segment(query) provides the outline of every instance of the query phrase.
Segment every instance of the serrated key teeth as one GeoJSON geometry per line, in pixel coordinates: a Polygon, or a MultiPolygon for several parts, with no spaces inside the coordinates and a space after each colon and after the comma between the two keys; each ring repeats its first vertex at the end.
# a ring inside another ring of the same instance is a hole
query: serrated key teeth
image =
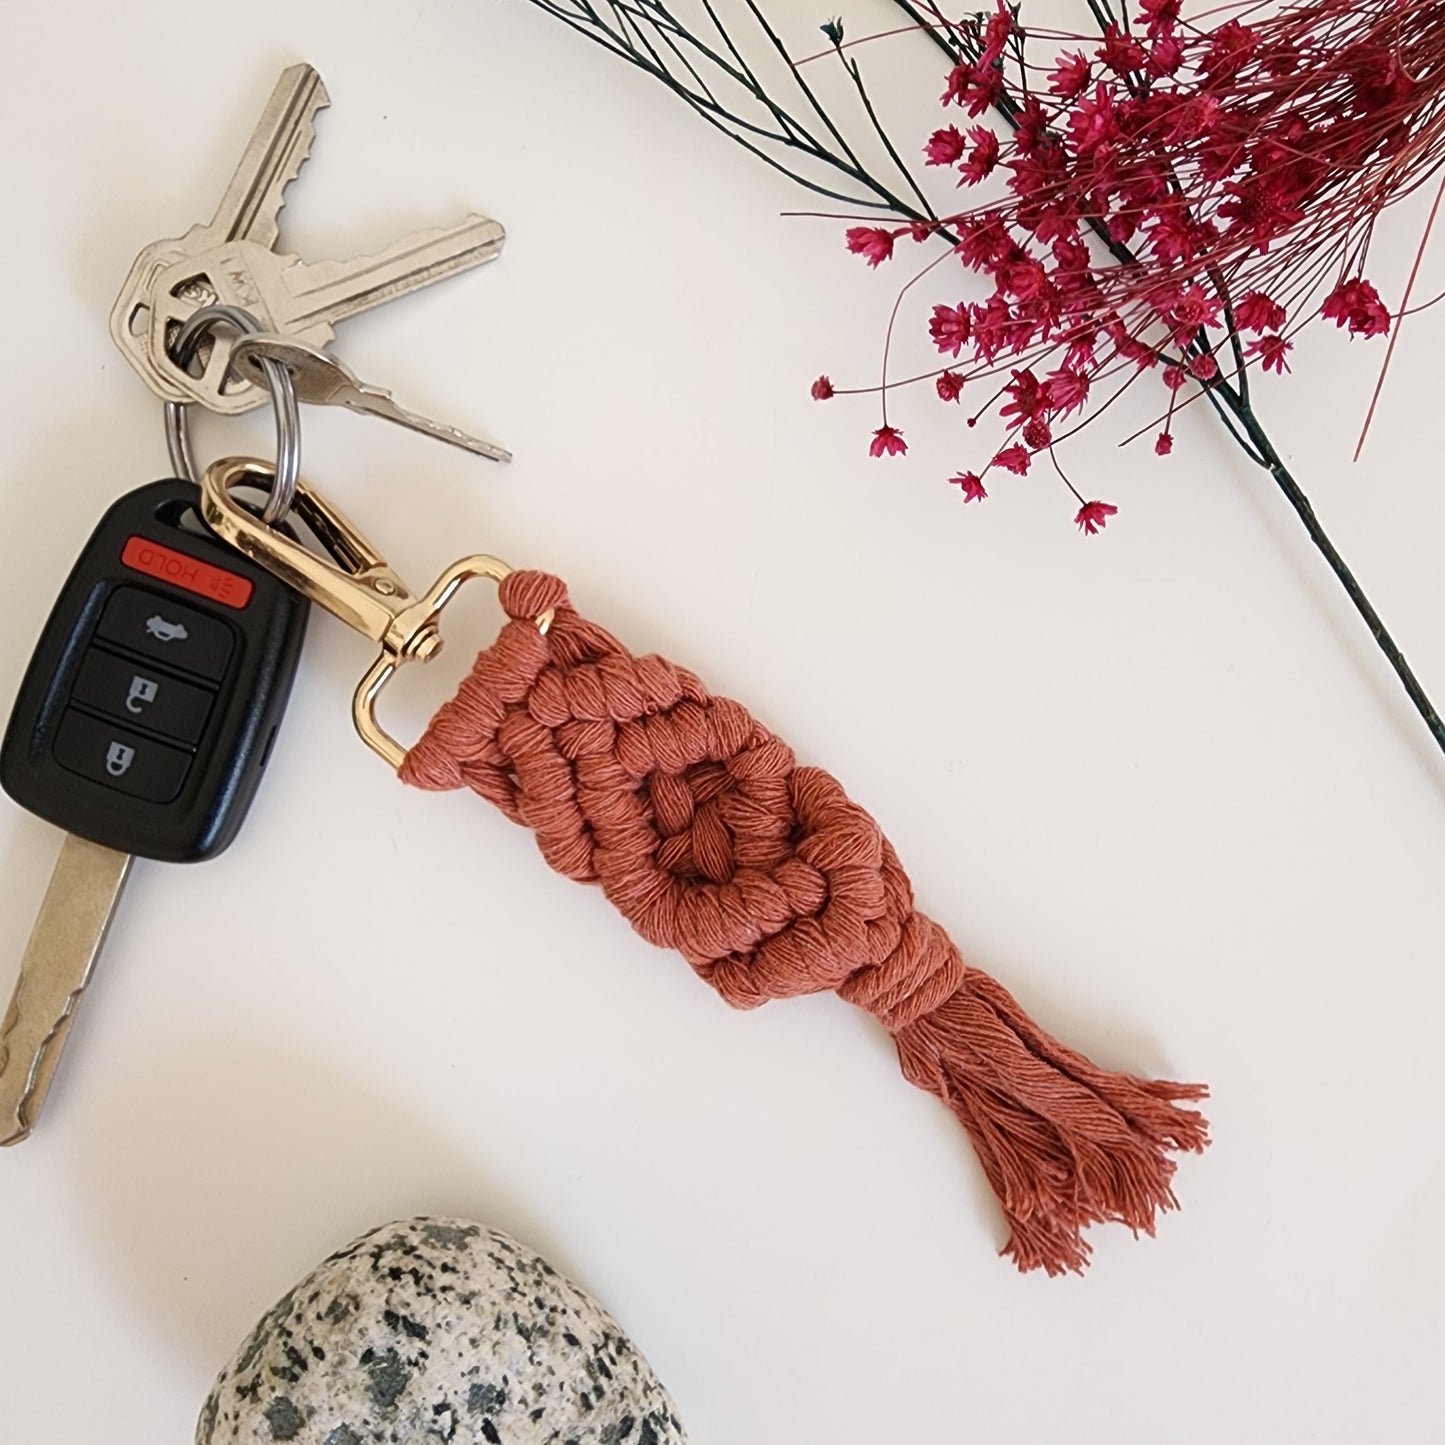
{"type": "Polygon", "coordinates": [[[0,1120],[0,1131],[8,1128],[12,1131],[0,1137],[0,1148],[18,1144],[28,1138],[33,1131],[33,1126],[18,1118],[10,1120],[0,1120]]]}
{"type": "MultiPolygon", "coordinates": [[[[23,1079],[15,1076],[24,1062],[18,1055],[12,1059],[9,1040],[20,1020],[20,989],[17,994],[11,1004],[0,1039],[0,1147],[16,1144],[29,1137],[33,1130],[36,1111],[34,1107],[37,1086],[43,1067],[54,1044],[56,1029],[34,1049],[23,1079]],[[9,1069],[13,1061],[16,1074],[9,1069]]],[[[67,1015],[73,1014],[74,1006],[73,1000],[67,1007],[67,1015]]]]}
{"type": "Polygon", "coordinates": [[[456,427],[437,423],[431,423],[422,428],[437,439],[491,460],[499,462],[510,462],[514,459],[511,451],[501,445],[467,433],[456,427]]]}
{"type": "Polygon", "coordinates": [[[502,461],[511,460],[511,453],[496,444],[471,435],[454,426],[437,422],[400,406],[387,389],[362,382],[346,364],[323,348],[294,336],[260,333],[239,338],[232,347],[229,360],[239,376],[264,385],[264,368],[268,362],[282,367],[290,374],[297,399],[306,404],[340,405],[363,415],[377,416],[491,459],[502,461]]]}
{"type": "Polygon", "coordinates": [[[271,313],[276,329],[314,339],[316,331],[440,280],[494,260],[505,242],[505,229],[493,218],[472,214],[456,225],[420,230],[399,239],[380,251],[348,259],[294,262],[279,272],[280,295],[272,302],[271,313]]]}
{"type": "Polygon", "coordinates": [[[329,96],[316,69],[303,62],[291,66],[282,72],[212,219],[207,226],[193,228],[211,246],[245,238],[267,247],[275,244],[286,190],[305,164],[315,139],[314,116],[329,103],[329,96]]]}
{"type": "Polygon", "coordinates": [[[28,1138],[33,1131],[36,1113],[34,1106],[38,1079],[47,1054],[54,1045],[49,1039],[37,1053],[24,1080],[19,1082],[19,1088],[6,1084],[8,1057],[0,1057],[0,1147],[16,1144],[28,1138]]]}
{"type": "Polygon", "coordinates": [[[0,1028],[0,1143],[13,1144],[27,1137],[39,1115],[130,866],[131,857],[71,835],[66,838],[20,966],[14,992],[0,1028]]]}

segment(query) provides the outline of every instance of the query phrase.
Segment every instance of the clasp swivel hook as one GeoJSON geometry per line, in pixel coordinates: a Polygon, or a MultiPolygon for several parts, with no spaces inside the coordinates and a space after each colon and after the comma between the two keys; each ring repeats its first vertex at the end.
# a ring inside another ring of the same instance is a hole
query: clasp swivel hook
{"type": "MultiPolygon", "coordinates": [[[[442,650],[441,614],[460,586],[473,577],[487,577],[500,584],[513,570],[504,561],[479,553],[451,563],[423,595],[416,597],[359,530],[317,490],[298,478],[291,512],[316,536],[327,555],[316,553],[245,508],[232,494],[238,486],[268,489],[275,478],[273,467],[255,458],[225,458],[209,466],[201,482],[203,521],[222,539],[354,629],[380,644],[382,651],[359,685],[353,701],[353,722],[363,741],[395,770],[405,759],[406,749],[382,729],[376,718],[376,697],[400,665],[430,661],[442,650]]],[[[551,608],[535,620],[544,634],[555,615],[551,608]]]]}

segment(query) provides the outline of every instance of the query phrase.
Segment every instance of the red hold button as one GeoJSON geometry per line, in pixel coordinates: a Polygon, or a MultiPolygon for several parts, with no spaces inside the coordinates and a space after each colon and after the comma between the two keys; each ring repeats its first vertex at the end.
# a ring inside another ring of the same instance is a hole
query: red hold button
{"type": "Polygon", "coordinates": [[[255,585],[247,579],[140,536],[131,536],[122,553],[123,564],[137,571],[237,610],[242,610],[249,604],[255,585]]]}

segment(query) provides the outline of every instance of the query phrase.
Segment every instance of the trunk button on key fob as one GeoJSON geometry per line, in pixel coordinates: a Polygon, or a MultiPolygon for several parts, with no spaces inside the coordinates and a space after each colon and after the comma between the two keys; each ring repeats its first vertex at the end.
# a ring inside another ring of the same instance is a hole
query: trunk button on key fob
{"type": "Polygon", "coordinates": [[[228,623],[185,606],[155,589],[125,586],[117,588],[110,597],[96,635],[121,648],[218,683],[225,676],[235,637],[228,623]]]}

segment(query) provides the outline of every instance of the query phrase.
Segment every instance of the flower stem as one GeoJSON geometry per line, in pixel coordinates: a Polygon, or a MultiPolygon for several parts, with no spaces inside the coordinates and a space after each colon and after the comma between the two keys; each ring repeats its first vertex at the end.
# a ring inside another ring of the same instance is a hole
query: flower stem
{"type": "Polygon", "coordinates": [[[1387,659],[1441,751],[1445,753],[1445,724],[1370,600],[1321,524],[1307,496],[1283,461],[1248,403],[1229,407],[1248,435],[1264,466],[1302,522],[1312,542],[1325,558],[1387,659]]]}

